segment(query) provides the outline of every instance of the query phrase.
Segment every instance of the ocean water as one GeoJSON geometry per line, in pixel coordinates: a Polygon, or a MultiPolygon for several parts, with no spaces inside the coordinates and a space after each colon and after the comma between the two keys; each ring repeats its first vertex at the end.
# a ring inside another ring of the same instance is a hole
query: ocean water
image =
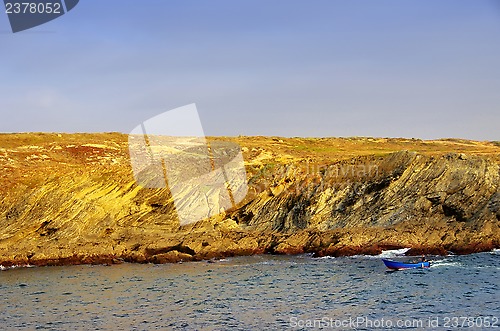
{"type": "MultiPolygon", "coordinates": [[[[360,256],[336,258],[313,258],[307,255],[295,256],[275,256],[267,255],[224,259],[213,263],[203,262],[157,265],[124,264],[112,265],[18,268],[0,271],[0,330],[269,330],[329,330],[367,330],[382,329],[405,330],[491,330],[500,329],[500,250],[464,256],[429,257],[434,260],[431,268],[388,272],[379,257],[360,256]]],[[[399,257],[405,250],[385,252],[384,257],[399,257]]]]}

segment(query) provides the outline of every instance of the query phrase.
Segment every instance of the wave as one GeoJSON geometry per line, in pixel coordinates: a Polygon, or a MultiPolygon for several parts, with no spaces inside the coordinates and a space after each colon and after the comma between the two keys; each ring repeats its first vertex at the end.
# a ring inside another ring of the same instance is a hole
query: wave
{"type": "Polygon", "coordinates": [[[388,250],[383,250],[381,254],[375,256],[375,257],[380,258],[389,258],[401,256],[405,256],[405,253],[411,248],[404,248],[400,249],[388,250]]]}
{"type": "Polygon", "coordinates": [[[451,261],[445,259],[441,260],[431,261],[431,267],[461,267],[464,265],[460,262],[455,261],[451,261]]]}
{"type": "Polygon", "coordinates": [[[346,256],[349,258],[369,258],[374,259],[387,258],[404,257],[406,252],[411,248],[403,248],[401,249],[387,250],[383,250],[381,254],[375,255],[366,255],[360,254],[362,255],[358,255],[346,256]]]}
{"type": "Polygon", "coordinates": [[[12,269],[23,268],[32,268],[37,266],[28,264],[26,265],[14,265],[7,267],[0,265],[0,271],[4,271],[12,269]]]}
{"type": "Polygon", "coordinates": [[[335,257],[333,256],[324,256],[322,257],[315,257],[312,259],[319,259],[317,260],[328,259],[335,259],[335,257]]]}

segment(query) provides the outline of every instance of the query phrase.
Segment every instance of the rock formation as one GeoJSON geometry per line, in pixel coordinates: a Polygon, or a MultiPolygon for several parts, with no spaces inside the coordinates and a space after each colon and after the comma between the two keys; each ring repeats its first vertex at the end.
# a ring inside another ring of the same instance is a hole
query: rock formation
{"type": "Polygon", "coordinates": [[[497,143],[456,140],[423,141],[412,139],[335,138],[313,139],[260,137],[210,138],[214,140],[227,140],[240,145],[244,156],[249,188],[246,198],[234,208],[223,210],[216,216],[188,225],[180,226],[169,188],[145,188],[137,185],[131,170],[126,135],[116,133],[100,134],[0,134],[0,265],[52,265],[86,263],[117,263],[121,261],[162,263],[217,258],[228,256],[267,253],[282,254],[313,253],[319,256],[328,255],[378,254],[383,249],[411,247],[410,254],[430,253],[443,254],[449,251],[460,254],[490,250],[500,247],[500,148],[497,143]]]}

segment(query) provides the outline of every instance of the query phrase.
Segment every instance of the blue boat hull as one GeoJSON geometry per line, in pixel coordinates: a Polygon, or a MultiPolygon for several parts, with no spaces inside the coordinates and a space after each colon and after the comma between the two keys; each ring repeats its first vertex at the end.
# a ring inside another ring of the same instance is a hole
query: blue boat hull
{"type": "Polygon", "coordinates": [[[387,268],[394,270],[410,269],[415,268],[429,268],[430,266],[430,262],[409,263],[394,261],[386,259],[382,259],[387,268]]]}

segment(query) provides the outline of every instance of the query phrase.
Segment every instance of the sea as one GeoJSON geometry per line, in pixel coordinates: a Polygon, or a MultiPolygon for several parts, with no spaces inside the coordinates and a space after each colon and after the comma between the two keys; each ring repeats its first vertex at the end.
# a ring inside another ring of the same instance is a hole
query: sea
{"type": "Polygon", "coordinates": [[[16,267],[0,271],[0,329],[5,330],[378,330],[500,330],[500,250],[461,256],[427,256],[433,262],[430,268],[388,272],[381,260],[382,256],[404,261],[411,258],[403,256],[405,250],[384,251],[380,256],[361,256],[330,258],[315,258],[309,255],[287,256],[265,255],[229,258],[220,260],[157,265],[153,264],[84,265],[53,267],[16,267]]]}

